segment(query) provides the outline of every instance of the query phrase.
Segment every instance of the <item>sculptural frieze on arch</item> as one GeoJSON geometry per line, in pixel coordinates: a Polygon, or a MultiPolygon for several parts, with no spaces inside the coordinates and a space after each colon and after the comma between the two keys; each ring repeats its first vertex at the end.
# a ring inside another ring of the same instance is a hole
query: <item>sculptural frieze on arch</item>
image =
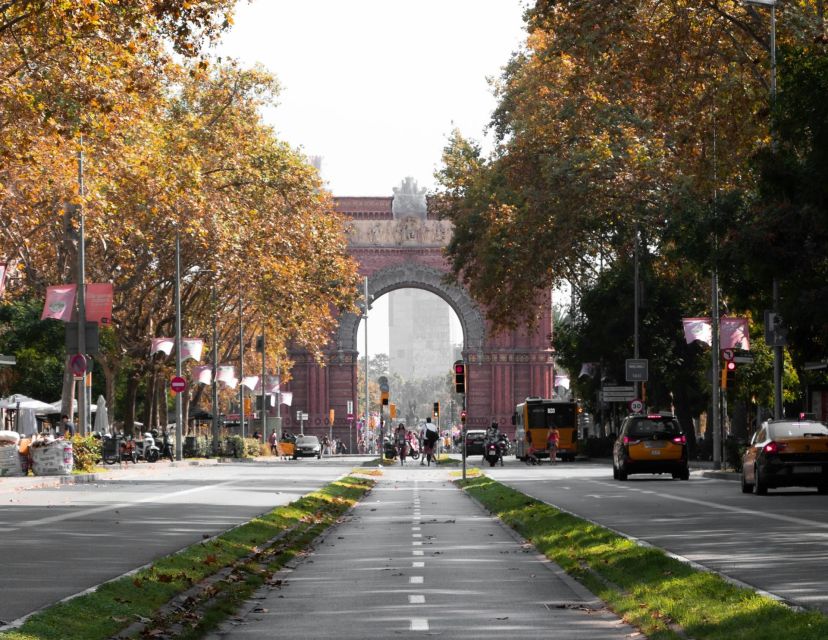
{"type": "Polygon", "coordinates": [[[349,246],[354,248],[361,247],[428,247],[441,248],[447,246],[452,236],[453,226],[451,222],[443,220],[431,220],[423,219],[413,216],[407,216],[399,219],[389,220],[353,220],[346,223],[345,228],[349,246]]]}

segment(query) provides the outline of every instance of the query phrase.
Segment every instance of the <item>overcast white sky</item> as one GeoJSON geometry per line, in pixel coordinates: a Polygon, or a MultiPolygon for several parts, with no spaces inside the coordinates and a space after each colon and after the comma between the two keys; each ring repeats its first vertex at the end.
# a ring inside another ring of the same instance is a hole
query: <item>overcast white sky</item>
{"type": "MultiPolygon", "coordinates": [[[[283,87],[278,106],[262,114],[282,138],[308,155],[322,157],[322,175],[334,196],[389,196],[405,176],[413,176],[421,187],[434,188],[434,174],[449,134],[455,128],[481,142],[495,104],[487,78],[496,77],[525,37],[522,17],[527,0],[347,0],[254,0],[239,3],[233,29],[224,36],[217,54],[236,58],[249,65],[259,62],[276,75],[283,87]]],[[[386,295],[375,303],[369,321],[369,353],[388,352],[386,295]]],[[[456,317],[452,325],[457,341],[462,341],[456,317]]]]}

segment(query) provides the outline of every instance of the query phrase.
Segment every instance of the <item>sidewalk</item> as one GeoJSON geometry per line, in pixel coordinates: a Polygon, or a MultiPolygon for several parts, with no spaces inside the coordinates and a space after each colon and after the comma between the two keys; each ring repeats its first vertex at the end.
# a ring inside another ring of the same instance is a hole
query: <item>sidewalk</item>
{"type": "Polygon", "coordinates": [[[310,555],[300,559],[254,596],[241,614],[207,637],[211,640],[285,638],[334,638],[338,640],[436,635],[449,638],[544,638],[610,640],[644,637],[606,610],[600,601],[517,537],[449,482],[447,471],[414,466],[388,467],[373,492],[321,541],[310,555]]]}

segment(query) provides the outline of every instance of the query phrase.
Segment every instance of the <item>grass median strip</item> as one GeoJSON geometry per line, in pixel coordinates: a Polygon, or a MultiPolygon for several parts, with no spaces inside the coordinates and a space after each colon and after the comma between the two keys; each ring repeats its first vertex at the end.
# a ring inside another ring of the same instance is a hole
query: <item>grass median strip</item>
{"type": "Polygon", "coordinates": [[[371,479],[348,476],[209,540],[196,544],[181,552],[163,558],[136,573],[104,584],[95,591],[58,604],[32,616],[17,629],[0,633],[1,640],[101,640],[121,634],[132,636],[198,638],[229,616],[258,588],[271,580],[274,574],[291,559],[302,553],[315,537],[340,518],[371,489],[374,483],[371,479]]]}
{"type": "Polygon", "coordinates": [[[486,477],[457,482],[466,491],[530,542],[539,550],[609,604],[611,608],[627,622],[636,626],[652,640],[673,640],[691,638],[695,640],[822,640],[828,637],[828,618],[819,612],[799,612],[750,590],[733,586],[718,576],[694,569],[657,549],[640,546],[606,529],[560,511],[486,477]]]}

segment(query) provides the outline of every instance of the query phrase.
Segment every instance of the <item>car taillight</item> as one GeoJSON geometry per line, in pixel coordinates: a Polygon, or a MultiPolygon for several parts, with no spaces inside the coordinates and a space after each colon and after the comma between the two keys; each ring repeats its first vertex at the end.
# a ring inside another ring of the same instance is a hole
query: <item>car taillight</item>
{"type": "Polygon", "coordinates": [[[633,439],[628,436],[624,436],[623,439],[623,444],[627,445],[640,443],[640,440],[637,439],[633,439]]]}
{"type": "Polygon", "coordinates": [[[681,436],[674,437],[672,440],[673,443],[685,445],[686,443],[686,436],[684,435],[679,435],[681,436]]]}
{"type": "Polygon", "coordinates": [[[779,443],[772,441],[763,446],[763,451],[768,454],[776,454],[784,450],[788,446],[784,443],[779,443]]]}

